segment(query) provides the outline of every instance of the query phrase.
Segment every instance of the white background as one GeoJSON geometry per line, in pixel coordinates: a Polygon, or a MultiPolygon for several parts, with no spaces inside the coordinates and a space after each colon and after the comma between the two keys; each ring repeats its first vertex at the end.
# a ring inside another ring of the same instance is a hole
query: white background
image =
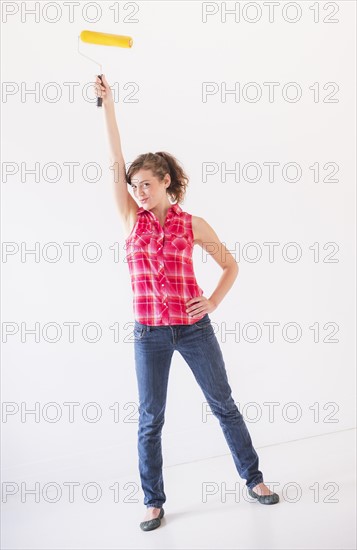
{"type": "MultiPolygon", "coordinates": [[[[260,22],[235,21],[232,14],[222,23],[220,8],[203,23],[201,2],[137,2],[136,22],[123,22],[134,11],[120,3],[120,23],[113,22],[112,2],[100,2],[102,13],[97,23],[86,22],[77,6],[74,21],[69,23],[68,8],[57,2],[62,14],[56,24],[27,14],[21,22],[20,11],[2,22],[2,160],[2,241],[32,251],[38,242],[40,256],[15,254],[2,258],[2,324],[13,323],[17,331],[2,346],[2,400],[32,409],[39,403],[38,423],[31,414],[21,420],[20,411],[3,419],[3,480],[101,479],[137,475],[137,413],[129,423],[127,403],[137,403],[132,332],[132,298],[128,268],[124,258],[124,235],[114,201],[104,111],[96,107],[93,89],[89,91],[90,102],[81,94],[86,84],[93,81],[100,68],[77,53],[77,37],[83,29],[133,36],[131,50],[81,44],[81,51],[101,63],[108,82],[120,90],[116,111],[126,163],[142,152],[168,150],[181,161],[191,180],[183,209],[206,219],[239,262],[240,273],[232,289],[211,316],[220,343],[234,397],[245,418],[256,448],[354,427],[355,243],[355,107],[354,2],[339,2],[338,24],[322,23],[331,10],[321,9],[319,22],[313,23],[312,2],[300,2],[302,19],[293,25],[282,18],[282,1],[271,23],[264,5],[260,22]],[[256,163],[264,170],[259,181],[253,182],[229,174],[224,182],[220,171],[203,182],[202,165],[206,162],[228,165],[256,163]],[[233,86],[256,82],[263,96],[257,103],[229,94],[224,103],[219,92],[202,100],[203,82],[233,86]],[[91,344],[82,338],[82,327],[92,321],[102,327],[101,341],[91,344]],[[302,88],[302,98],[293,104],[282,97],[282,87],[292,81],[302,88]],[[281,167],[292,161],[301,167],[301,179],[293,183],[283,179],[281,167]],[[97,402],[103,415],[96,423],[85,421],[81,413],[88,402],[97,402]],[[93,264],[83,259],[82,250],[92,241],[101,246],[102,258],[93,264]],[[47,323],[56,323],[63,330],[57,343],[46,342],[41,331],[47,323]],[[301,339],[293,344],[284,339],[282,327],[289,322],[301,326],[301,339]],[[284,244],[297,242],[303,254],[298,262],[289,262],[282,254],[284,244]],[[101,166],[100,181],[92,183],[82,175],[82,167],[92,161],[101,166]],[[56,423],[45,417],[45,404],[56,402],[63,415],[56,423]],[[55,263],[46,258],[45,245],[56,242],[63,255],[55,263]],[[326,163],[338,164],[337,182],[322,181],[332,170],[323,168],[326,163]],[[255,250],[246,248],[247,243],[256,243],[263,256],[256,263],[248,259],[255,250]],[[44,168],[49,163],[57,163],[62,171],[57,182],[50,181],[56,172],[44,168]],[[29,334],[21,337],[21,329],[33,329],[39,323],[39,343],[29,334]],[[268,179],[267,162],[279,162],[273,182],[268,179]],[[256,323],[263,333],[255,344],[256,330],[243,331],[246,323],[256,323]],[[335,104],[323,101],[334,89],[325,84],[338,83],[335,104]],[[80,163],[71,182],[64,162],[80,163]],[[277,322],[274,341],[270,343],[266,322],[277,322]],[[267,82],[277,82],[274,101],[269,103],[267,82]],[[65,323],[79,323],[71,344],[65,323]],[[277,242],[274,261],[268,261],[268,242],[277,242]],[[18,173],[4,177],[5,163],[14,163],[18,173]],[[74,422],[69,422],[67,402],[76,402],[74,422]],[[138,88],[134,102],[123,101],[132,88],[133,81],[138,88]],[[67,242],[76,243],[74,262],[69,262],[67,242]],[[120,422],[113,422],[112,404],[119,403],[120,422]],[[319,162],[321,179],[315,183],[311,167],[319,162]],[[39,181],[27,172],[37,164],[41,167],[39,181]],[[333,248],[325,243],[337,243],[334,263],[326,261],[333,248]],[[78,83],[72,100],[64,83],[78,83]],[[310,87],[319,82],[320,95],[316,103],[310,87]],[[268,402],[277,402],[273,419],[268,416],[268,402]],[[339,326],[332,343],[324,341],[334,330],[329,323],[339,326]],[[54,102],[55,87],[45,88],[55,82],[62,95],[54,102]],[[319,341],[315,343],[312,325],[319,324],[319,341]],[[311,247],[318,242],[319,256],[314,258],[311,247]],[[302,415],[298,422],[289,421],[299,409],[302,415]],[[119,329],[119,341],[114,343],[114,324],[119,329]],[[112,247],[116,247],[120,257],[115,262],[112,247]],[[37,87],[38,95],[24,93],[37,87]],[[258,410],[262,418],[252,422],[258,410]],[[298,405],[287,410],[289,401],[298,405]]],[[[176,351],[172,362],[163,439],[165,467],[230,452],[216,418],[203,422],[201,413],[204,397],[187,364],[176,351]]],[[[213,292],[221,274],[220,267],[197,246],[194,252],[195,273],[206,298],[213,292]]],[[[273,464],[260,464],[266,479],[279,477],[273,464]]]]}

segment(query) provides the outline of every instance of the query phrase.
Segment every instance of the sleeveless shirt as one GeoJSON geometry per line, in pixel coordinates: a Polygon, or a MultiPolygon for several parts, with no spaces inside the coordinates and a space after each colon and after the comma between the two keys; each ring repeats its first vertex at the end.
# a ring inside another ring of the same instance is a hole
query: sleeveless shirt
{"type": "Polygon", "coordinates": [[[186,302],[190,299],[202,295],[203,291],[199,286],[195,276],[192,259],[193,244],[192,215],[182,210],[179,204],[175,203],[169,207],[163,228],[154,213],[141,207],[137,210],[137,219],[129,236],[125,239],[126,259],[129,269],[133,294],[133,310],[135,319],[144,324],[156,326],[179,324],[193,324],[202,318],[205,314],[192,318],[186,312],[186,302]]]}

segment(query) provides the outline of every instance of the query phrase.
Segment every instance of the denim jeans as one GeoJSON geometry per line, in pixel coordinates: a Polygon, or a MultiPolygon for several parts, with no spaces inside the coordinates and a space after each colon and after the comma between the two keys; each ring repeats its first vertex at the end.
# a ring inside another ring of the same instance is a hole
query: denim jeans
{"type": "Polygon", "coordinates": [[[192,325],[175,325],[155,326],[143,324],[135,320],[134,327],[134,340],[135,362],[139,399],[138,452],[141,483],[144,494],[144,506],[161,508],[166,500],[162,470],[163,462],[161,440],[162,429],[164,424],[166,400],[170,366],[173,353],[176,349],[186,361],[201,389],[212,412],[218,419],[233,458],[239,476],[246,480],[246,486],[252,488],[264,480],[262,473],[258,468],[259,460],[244,420],[232,397],[221,350],[208,314],[192,325]]]}

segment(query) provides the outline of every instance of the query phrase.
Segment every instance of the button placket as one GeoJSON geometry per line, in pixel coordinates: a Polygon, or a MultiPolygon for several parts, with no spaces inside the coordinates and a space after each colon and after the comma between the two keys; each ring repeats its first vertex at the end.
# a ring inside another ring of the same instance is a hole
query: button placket
{"type": "MultiPolygon", "coordinates": [[[[163,252],[163,248],[164,232],[160,225],[160,234],[157,241],[158,245],[157,250],[159,265],[158,274],[159,272],[159,283],[161,286],[161,290],[162,304],[166,310],[167,308],[167,294],[164,289],[165,289],[165,278],[164,269],[163,252]]],[[[165,312],[162,314],[165,315],[165,312]]]]}

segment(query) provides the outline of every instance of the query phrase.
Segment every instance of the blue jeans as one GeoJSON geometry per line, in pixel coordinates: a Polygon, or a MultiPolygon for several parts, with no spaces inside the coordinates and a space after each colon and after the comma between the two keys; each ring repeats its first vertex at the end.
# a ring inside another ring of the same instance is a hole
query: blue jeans
{"type": "Polygon", "coordinates": [[[246,486],[252,488],[264,480],[262,473],[258,468],[259,460],[244,420],[232,397],[221,350],[208,314],[192,325],[175,325],[155,326],[143,324],[135,320],[134,333],[135,366],[138,386],[139,401],[138,449],[141,484],[144,494],[144,506],[161,508],[166,500],[162,470],[163,462],[161,440],[162,429],[164,424],[166,400],[170,366],[173,353],[176,349],[186,361],[201,389],[212,412],[218,419],[233,457],[239,476],[246,480],[246,486]]]}

